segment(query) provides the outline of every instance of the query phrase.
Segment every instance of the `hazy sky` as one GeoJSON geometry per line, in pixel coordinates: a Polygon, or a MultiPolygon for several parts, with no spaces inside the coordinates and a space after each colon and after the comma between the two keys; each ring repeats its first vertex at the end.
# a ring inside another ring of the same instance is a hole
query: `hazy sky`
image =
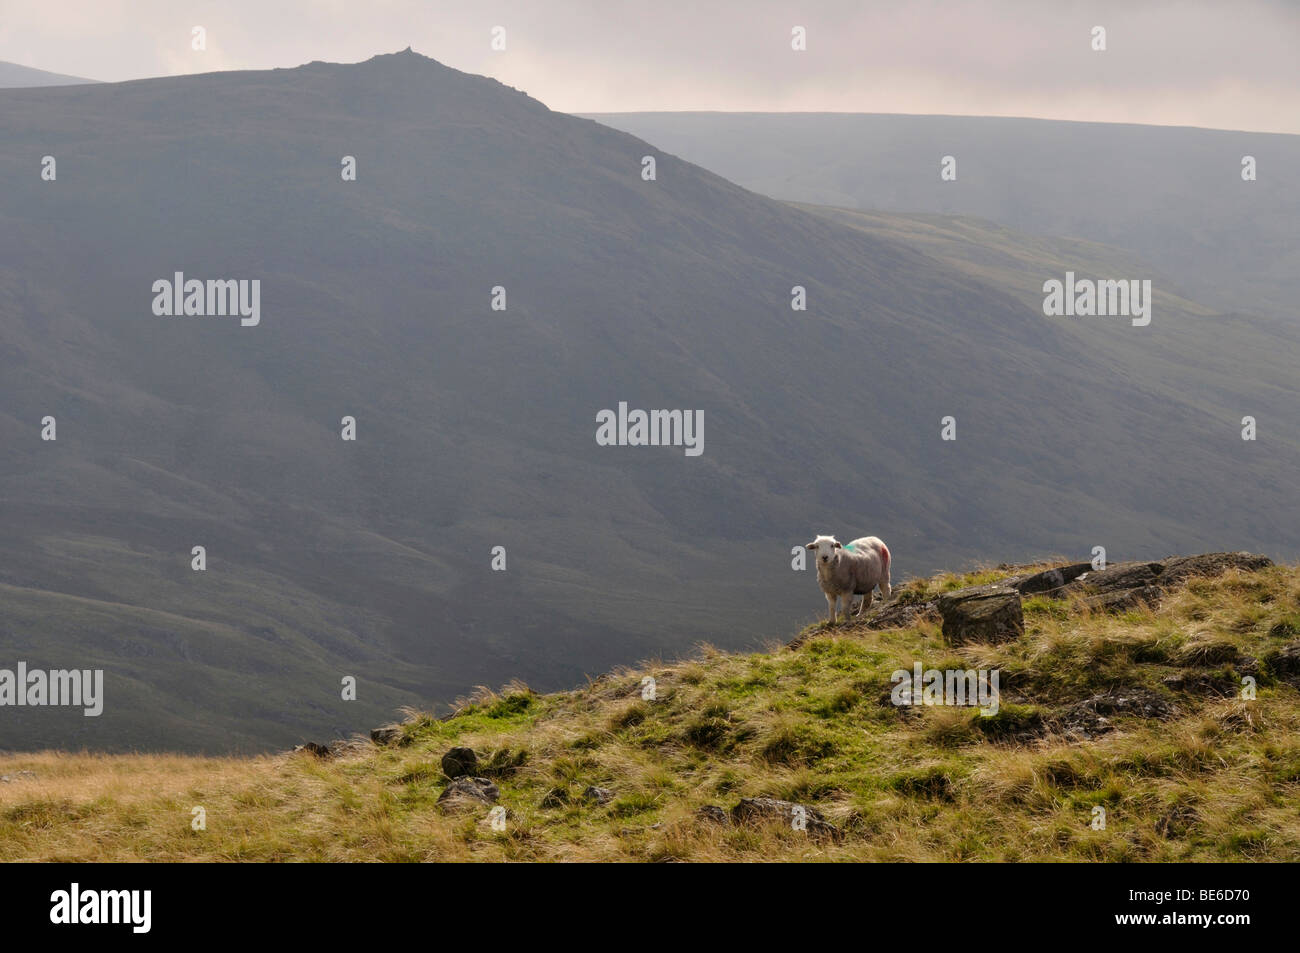
{"type": "Polygon", "coordinates": [[[459,2],[398,0],[0,0],[0,60],[106,81],[215,70],[295,66],[315,59],[350,62],[407,47],[465,71],[491,75],[562,111],[576,112],[655,110],[857,111],[1025,116],[1081,120],[1170,124],[1300,133],[1300,0],[911,0],[787,0],[534,0],[459,2]],[[807,28],[807,51],[791,51],[791,30],[797,25],[807,28]],[[207,51],[191,50],[191,27],[207,28],[207,51]],[[1106,27],[1107,51],[1091,50],[1091,29],[1106,27]],[[491,29],[506,27],[506,51],[490,49],[491,29]]]}

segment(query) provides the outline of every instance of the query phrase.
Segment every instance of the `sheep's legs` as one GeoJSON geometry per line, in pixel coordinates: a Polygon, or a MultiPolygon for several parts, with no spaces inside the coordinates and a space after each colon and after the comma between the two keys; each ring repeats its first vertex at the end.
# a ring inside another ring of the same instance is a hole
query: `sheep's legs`
{"type": "Polygon", "coordinates": [[[874,598],[874,590],[869,590],[864,596],[858,614],[860,617],[865,615],[872,605],[874,598]]]}
{"type": "Polygon", "coordinates": [[[837,611],[837,597],[830,594],[824,594],[828,604],[829,618],[829,624],[834,625],[836,621],[837,611]]]}

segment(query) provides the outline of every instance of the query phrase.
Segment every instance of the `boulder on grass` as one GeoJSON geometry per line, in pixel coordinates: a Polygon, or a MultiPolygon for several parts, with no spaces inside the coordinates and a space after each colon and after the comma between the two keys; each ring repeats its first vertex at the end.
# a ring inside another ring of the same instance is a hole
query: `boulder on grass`
{"type": "Polygon", "coordinates": [[[743,798],[731,812],[731,820],[738,825],[778,821],[794,829],[801,829],[814,836],[834,837],[839,834],[838,829],[828,822],[816,808],[774,798],[759,797],[755,798],[743,798]]]}
{"type": "Polygon", "coordinates": [[[1023,612],[1020,593],[1015,588],[994,584],[963,589],[941,595],[936,602],[941,618],[944,638],[952,645],[972,643],[998,643],[1014,640],[1024,634],[1023,612]]]}
{"type": "Polygon", "coordinates": [[[1191,556],[1173,557],[1165,560],[1161,580],[1162,584],[1167,585],[1184,580],[1191,576],[1216,576],[1222,574],[1230,568],[1245,572],[1252,572],[1275,565],[1270,558],[1262,555],[1243,552],[1233,553],[1209,553],[1191,556]]]}
{"type": "Polygon", "coordinates": [[[449,778],[454,779],[474,775],[478,769],[478,760],[476,754],[471,748],[458,746],[450,749],[442,756],[441,764],[444,774],[449,778]]]}

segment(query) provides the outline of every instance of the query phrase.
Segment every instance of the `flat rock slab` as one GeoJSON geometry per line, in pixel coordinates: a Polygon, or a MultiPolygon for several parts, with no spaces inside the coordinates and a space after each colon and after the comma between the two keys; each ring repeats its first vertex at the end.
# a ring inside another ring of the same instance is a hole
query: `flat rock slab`
{"type": "Polygon", "coordinates": [[[1190,556],[1170,557],[1161,561],[1120,563],[1102,570],[1085,572],[1066,585],[1066,591],[1076,591],[1094,595],[1120,590],[1137,589],[1154,586],[1166,587],[1183,582],[1192,576],[1217,576],[1230,569],[1245,571],[1256,571],[1273,565],[1273,561],[1265,556],[1243,552],[1231,553],[1210,553],[1190,556]]]}
{"type": "Polygon", "coordinates": [[[749,824],[763,822],[779,821],[796,830],[795,823],[801,823],[808,834],[814,836],[837,837],[840,832],[834,825],[830,824],[816,808],[774,798],[759,797],[755,798],[743,798],[731,811],[730,817],[734,824],[749,824]]]}
{"type": "Polygon", "coordinates": [[[1068,587],[1072,590],[1095,594],[1102,594],[1115,591],[1132,589],[1155,585],[1164,568],[1162,562],[1127,562],[1113,565],[1105,569],[1085,572],[1075,579],[1068,587]]]}
{"type": "Polygon", "coordinates": [[[1015,576],[1001,581],[1001,585],[1009,586],[1016,589],[1024,596],[1042,594],[1056,595],[1068,584],[1091,569],[1091,563],[1084,562],[1050,569],[1024,576],[1015,576]]]}
{"type": "Polygon", "coordinates": [[[993,584],[958,590],[939,596],[935,605],[942,619],[942,629],[945,639],[952,645],[972,643],[1001,643],[1019,638],[1025,633],[1020,592],[1013,587],[993,584]]]}
{"type": "Polygon", "coordinates": [[[475,777],[461,777],[452,781],[439,796],[437,803],[445,808],[494,804],[499,798],[499,790],[495,784],[488,779],[475,777]]]}
{"type": "Polygon", "coordinates": [[[1053,726],[1064,733],[1091,739],[1108,732],[1115,727],[1112,720],[1115,716],[1125,715],[1158,720],[1165,720],[1177,714],[1178,708],[1158,693],[1144,688],[1136,687],[1097,694],[1074,704],[1060,712],[1053,720],[1053,726]]]}
{"type": "Polygon", "coordinates": [[[1230,568],[1245,572],[1252,572],[1275,565],[1270,558],[1262,555],[1245,552],[1234,553],[1210,553],[1198,555],[1168,558],[1164,562],[1164,567],[1161,577],[1161,583],[1165,585],[1181,581],[1191,576],[1218,576],[1230,568]]]}
{"type": "Polygon", "coordinates": [[[912,627],[919,619],[933,615],[936,611],[936,599],[910,602],[891,601],[882,606],[869,617],[866,623],[867,629],[878,630],[912,627]]]}
{"type": "Polygon", "coordinates": [[[1082,602],[1089,610],[1107,612],[1121,612],[1141,606],[1153,606],[1158,603],[1163,593],[1162,588],[1153,584],[1130,589],[1118,589],[1085,598],[1082,602]]]}

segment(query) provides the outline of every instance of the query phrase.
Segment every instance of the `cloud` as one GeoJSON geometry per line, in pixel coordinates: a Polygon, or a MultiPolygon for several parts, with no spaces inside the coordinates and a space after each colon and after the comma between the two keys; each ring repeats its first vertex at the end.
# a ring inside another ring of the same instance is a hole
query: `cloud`
{"type": "Polygon", "coordinates": [[[1262,0],[1236,2],[1112,0],[1042,4],[1028,0],[866,3],[851,0],[619,3],[594,5],[586,0],[513,0],[457,4],[410,0],[314,0],[201,2],[77,0],[63,3],[29,3],[8,14],[0,38],[0,58],[63,73],[113,80],[219,69],[294,66],[317,59],[353,62],[408,46],[459,69],[491,75],[560,110],[575,112],[654,110],[859,111],[1031,116],[1096,121],[1161,123],[1299,133],[1300,5],[1262,0]],[[199,55],[188,48],[192,25],[208,28],[208,52],[199,55]],[[808,50],[790,50],[791,27],[807,28],[808,50]],[[1107,50],[1095,53],[1090,46],[1092,27],[1106,27],[1107,50]],[[507,28],[507,51],[490,50],[490,29],[507,28]]]}

